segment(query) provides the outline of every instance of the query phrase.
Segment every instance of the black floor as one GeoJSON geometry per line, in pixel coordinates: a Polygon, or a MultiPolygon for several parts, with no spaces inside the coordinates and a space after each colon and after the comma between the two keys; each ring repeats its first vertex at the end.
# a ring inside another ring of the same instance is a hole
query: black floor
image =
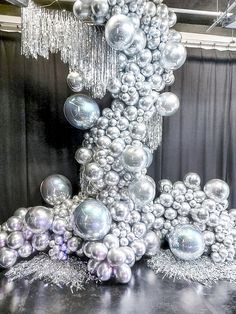
{"type": "Polygon", "coordinates": [[[31,314],[119,314],[163,314],[168,313],[183,314],[187,313],[192,314],[212,313],[216,314],[236,314],[236,284],[222,283],[216,285],[211,288],[207,288],[195,283],[188,283],[181,281],[174,282],[166,278],[162,280],[162,276],[155,276],[151,270],[146,268],[145,263],[135,266],[134,271],[134,277],[132,281],[129,285],[121,285],[109,284],[103,285],[92,283],[86,286],[85,290],[72,294],[69,288],[60,289],[54,286],[48,286],[39,281],[29,285],[26,281],[22,280],[15,283],[8,283],[2,274],[0,278],[0,314],[22,313],[31,314]]]}

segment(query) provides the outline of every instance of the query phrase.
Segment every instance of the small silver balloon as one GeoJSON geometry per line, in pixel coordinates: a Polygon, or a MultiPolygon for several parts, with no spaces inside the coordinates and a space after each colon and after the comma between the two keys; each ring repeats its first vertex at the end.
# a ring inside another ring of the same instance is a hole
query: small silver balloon
{"type": "Polygon", "coordinates": [[[173,254],[177,257],[183,260],[194,260],[200,257],[201,257],[204,252],[205,248],[205,244],[204,237],[200,230],[192,225],[179,225],[175,227],[175,228],[168,236],[168,240],[169,246],[173,254]]]}
{"type": "Polygon", "coordinates": [[[8,235],[8,233],[4,231],[0,231],[0,248],[4,247],[6,244],[7,239],[8,235]]]}
{"type": "Polygon", "coordinates": [[[87,240],[100,240],[104,238],[104,237],[109,231],[111,227],[111,216],[109,210],[99,201],[89,198],[81,203],[74,211],[74,219],[76,230],[81,238],[87,240]]]}
{"type": "Polygon", "coordinates": [[[149,203],[153,200],[155,196],[155,192],[156,188],[155,183],[151,178],[147,176],[144,176],[140,178],[133,181],[130,185],[128,189],[132,200],[138,205],[144,205],[149,203]]]}
{"type": "Polygon", "coordinates": [[[25,258],[29,257],[32,253],[33,249],[31,244],[28,242],[26,242],[19,248],[18,253],[21,258],[25,258]]]}
{"type": "Polygon", "coordinates": [[[39,206],[30,208],[25,217],[25,221],[29,229],[34,233],[41,233],[46,231],[51,227],[53,220],[53,215],[52,211],[48,208],[41,206],[39,206]]]}
{"type": "Polygon", "coordinates": [[[130,18],[124,15],[120,14],[112,16],[109,21],[107,23],[105,29],[105,35],[107,42],[113,49],[118,50],[124,50],[128,48],[132,43],[134,39],[135,31],[135,27],[130,18]]]}
{"type": "Polygon", "coordinates": [[[38,251],[42,251],[46,250],[49,244],[49,235],[46,231],[46,233],[36,234],[33,236],[32,241],[32,246],[38,251]]]}
{"type": "Polygon", "coordinates": [[[80,164],[85,164],[91,161],[92,159],[93,154],[91,150],[83,147],[80,148],[76,151],[75,156],[76,161],[80,164]]]}
{"type": "Polygon", "coordinates": [[[101,263],[97,268],[97,276],[99,280],[103,281],[107,281],[111,278],[112,274],[112,267],[108,264],[110,263],[108,263],[104,261],[104,262],[101,263]]]}
{"type": "Polygon", "coordinates": [[[67,120],[72,126],[79,129],[84,130],[90,129],[93,125],[94,126],[100,116],[100,111],[98,106],[96,102],[92,99],[87,96],[80,94],[75,94],[69,97],[68,97],[64,105],[64,113],[67,120]]]}
{"type": "Polygon", "coordinates": [[[115,277],[117,281],[118,282],[124,284],[128,283],[131,280],[132,274],[130,267],[126,264],[123,264],[123,265],[116,267],[115,267],[114,271],[115,277]]]}
{"type": "Polygon", "coordinates": [[[98,261],[102,261],[106,259],[108,251],[107,246],[106,248],[105,244],[101,243],[94,243],[91,248],[91,255],[94,260],[98,261]]]}
{"type": "Polygon", "coordinates": [[[162,93],[159,97],[156,104],[157,106],[157,112],[162,116],[170,116],[176,113],[179,108],[179,101],[178,97],[174,94],[170,92],[164,92],[166,93],[162,93]]]}
{"type": "Polygon", "coordinates": [[[137,30],[133,38],[133,42],[132,43],[129,47],[130,48],[125,49],[124,52],[127,56],[131,57],[136,55],[136,54],[140,52],[145,48],[147,40],[146,39],[145,33],[140,29],[138,30],[137,30]]]}
{"type": "Polygon", "coordinates": [[[122,159],[123,165],[127,171],[134,172],[140,171],[147,166],[147,155],[145,151],[142,147],[140,147],[130,146],[130,145],[126,147],[122,155],[122,159]]]}
{"type": "Polygon", "coordinates": [[[109,234],[105,236],[103,240],[103,242],[106,246],[109,249],[114,248],[118,248],[119,246],[119,240],[116,236],[112,234],[109,234]]]}
{"type": "Polygon", "coordinates": [[[81,72],[79,73],[75,71],[72,71],[68,74],[67,79],[67,83],[69,87],[72,91],[77,93],[81,91],[83,91],[82,90],[84,86],[84,81],[83,74],[81,72]]]}
{"type": "Polygon", "coordinates": [[[10,231],[17,231],[21,230],[23,226],[23,222],[22,218],[13,216],[11,217],[7,220],[7,226],[10,231]]]}
{"type": "Polygon", "coordinates": [[[0,266],[4,268],[8,268],[13,266],[16,262],[17,258],[18,255],[16,250],[11,249],[3,247],[3,248],[0,249],[0,266]]]}
{"type": "Polygon", "coordinates": [[[157,254],[160,249],[160,237],[159,239],[155,232],[151,231],[148,231],[145,235],[144,237],[144,241],[146,245],[146,253],[144,253],[148,256],[153,256],[157,254]]]}
{"type": "Polygon", "coordinates": [[[193,189],[194,190],[199,188],[201,183],[201,179],[199,175],[196,173],[187,173],[184,178],[184,183],[189,189],[193,189]]]}
{"type": "Polygon", "coordinates": [[[74,2],[73,8],[73,12],[76,17],[81,20],[82,20],[86,19],[90,17],[92,12],[91,13],[91,8],[90,3],[91,5],[91,0],[78,0],[74,2]]]}
{"type": "Polygon", "coordinates": [[[91,4],[92,13],[97,17],[104,17],[108,14],[109,8],[109,6],[107,0],[93,0],[91,4]]]}
{"type": "Polygon", "coordinates": [[[85,173],[88,179],[89,180],[93,181],[97,181],[101,179],[102,179],[103,175],[103,171],[101,167],[96,163],[90,163],[85,166],[85,173]]]}
{"type": "Polygon", "coordinates": [[[208,181],[204,187],[204,191],[209,198],[214,200],[217,202],[221,202],[225,200],[229,197],[230,190],[228,184],[222,180],[218,179],[215,179],[208,181]]]}
{"type": "Polygon", "coordinates": [[[21,247],[24,243],[24,237],[22,232],[18,231],[15,231],[13,232],[8,235],[7,242],[8,247],[12,249],[17,249],[21,247]]]}
{"type": "Polygon", "coordinates": [[[164,50],[162,51],[161,60],[161,64],[165,69],[170,70],[176,70],[180,68],[184,63],[186,59],[187,55],[186,49],[183,45],[183,44],[177,42],[173,42],[169,41],[165,46],[164,50]]]}
{"type": "Polygon", "coordinates": [[[20,207],[22,208],[18,208],[14,213],[14,216],[19,217],[23,219],[24,219],[26,214],[28,211],[28,209],[23,207],[20,207]]]}
{"type": "Polygon", "coordinates": [[[45,202],[51,205],[57,205],[61,204],[65,200],[70,198],[72,194],[72,186],[70,182],[65,176],[58,174],[53,174],[44,179],[40,186],[40,191],[43,198],[45,202]]]}
{"type": "Polygon", "coordinates": [[[113,266],[119,266],[125,263],[126,259],[126,255],[125,254],[121,248],[114,248],[110,249],[107,255],[107,259],[110,265],[113,266]]]}

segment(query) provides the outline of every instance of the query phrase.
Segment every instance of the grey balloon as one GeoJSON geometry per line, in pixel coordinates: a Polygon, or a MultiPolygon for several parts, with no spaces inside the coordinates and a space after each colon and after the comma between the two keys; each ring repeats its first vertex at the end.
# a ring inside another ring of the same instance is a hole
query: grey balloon
{"type": "Polygon", "coordinates": [[[45,202],[51,205],[57,205],[61,204],[65,200],[70,198],[72,194],[72,186],[70,182],[65,176],[58,174],[54,174],[49,176],[45,179],[43,181],[41,184],[40,189],[41,194],[45,202]]]}
{"type": "Polygon", "coordinates": [[[111,216],[109,211],[105,205],[99,201],[94,199],[90,198],[81,203],[74,211],[74,219],[76,230],[81,238],[87,240],[100,240],[104,238],[104,237],[109,231],[111,227],[111,216]]]}
{"type": "Polygon", "coordinates": [[[98,106],[96,102],[92,99],[87,96],[80,94],[75,94],[67,98],[67,99],[64,105],[64,114],[68,122],[74,127],[82,130],[86,130],[92,128],[90,127],[94,126],[100,116],[100,111],[98,106]]]}

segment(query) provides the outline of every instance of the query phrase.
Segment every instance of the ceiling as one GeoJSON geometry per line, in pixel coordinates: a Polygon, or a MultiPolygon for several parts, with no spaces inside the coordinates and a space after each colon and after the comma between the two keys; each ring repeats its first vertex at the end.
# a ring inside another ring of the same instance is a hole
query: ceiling
{"type": "MultiPolygon", "coordinates": [[[[175,8],[195,10],[212,11],[216,12],[218,8],[218,11],[224,12],[227,8],[228,4],[232,4],[233,0],[164,0],[163,2],[171,8],[175,8]]],[[[178,23],[176,27],[177,30],[191,32],[201,33],[205,33],[208,27],[213,23],[215,18],[211,16],[198,15],[190,14],[182,14],[178,13],[178,23]]],[[[17,7],[10,4],[4,0],[0,0],[0,14],[13,15],[20,15],[20,8],[17,7]]],[[[219,27],[213,30],[213,34],[231,36],[232,32],[229,30],[221,29],[223,28],[219,27]]],[[[71,10],[72,8],[73,0],[60,0],[61,7],[64,9],[71,10]]],[[[42,5],[49,4],[54,0],[33,0],[37,3],[42,5]]],[[[54,8],[58,9],[58,4],[56,3],[49,8],[54,8]]]]}

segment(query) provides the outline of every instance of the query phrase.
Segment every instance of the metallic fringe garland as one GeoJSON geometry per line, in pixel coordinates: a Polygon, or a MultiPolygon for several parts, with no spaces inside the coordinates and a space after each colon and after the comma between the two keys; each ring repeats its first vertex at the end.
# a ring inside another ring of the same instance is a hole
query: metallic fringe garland
{"type": "Polygon", "coordinates": [[[209,257],[203,255],[200,259],[193,261],[183,261],[176,259],[172,253],[168,250],[159,252],[159,254],[150,259],[147,263],[148,267],[152,269],[157,274],[161,273],[170,278],[177,279],[183,279],[187,281],[195,281],[207,286],[210,286],[218,281],[228,281],[236,283],[236,263],[232,262],[228,262],[223,264],[215,264],[211,261],[209,257]]]}
{"type": "Polygon", "coordinates": [[[147,144],[150,149],[154,151],[155,150],[159,147],[162,141],[162,130],[163,118],[158,113],[154,113],[152,117],[147,121],[147,144]]]}
{"type": "Polygon", "coordinates": [[[76,18],[71,12],[45,9],[36,5],[30,0],[29,6],[22,9],[22,34],[21,51],[23,55],[27,57],[31,56],[37,59],[38,55],[48,59],[50,54],[60,52],[62,61],[68,64],[71,71],[81,71],[85,81],[85,88],[91,91],[94,98],[102,98],[106,92],[106,88],[109,78],[118,76],[117,65],[117,53],[107,45],[104,34],[104,28],[80,22],[76,18]]]}
{"type": "Polygon", "coordinates": [[[12,267],[5,275],[7,277],[12,280],[23,279],[29,279],[31,283],[36,280],[42,280],[48,283],[56,285],[60,287],[66,286],[70,287],[71,291],[76,290],[80,290],[84,289],[84,285],[89,281],[94,279],[92,277],[88,272],[86,263],[78,260],[77,258],[69,258],[69,260],[65,262],[66,261],[51,260],[49,256],[45,254],[40,254],[35,257],[31,260],[21,262],[12,267]]]}

